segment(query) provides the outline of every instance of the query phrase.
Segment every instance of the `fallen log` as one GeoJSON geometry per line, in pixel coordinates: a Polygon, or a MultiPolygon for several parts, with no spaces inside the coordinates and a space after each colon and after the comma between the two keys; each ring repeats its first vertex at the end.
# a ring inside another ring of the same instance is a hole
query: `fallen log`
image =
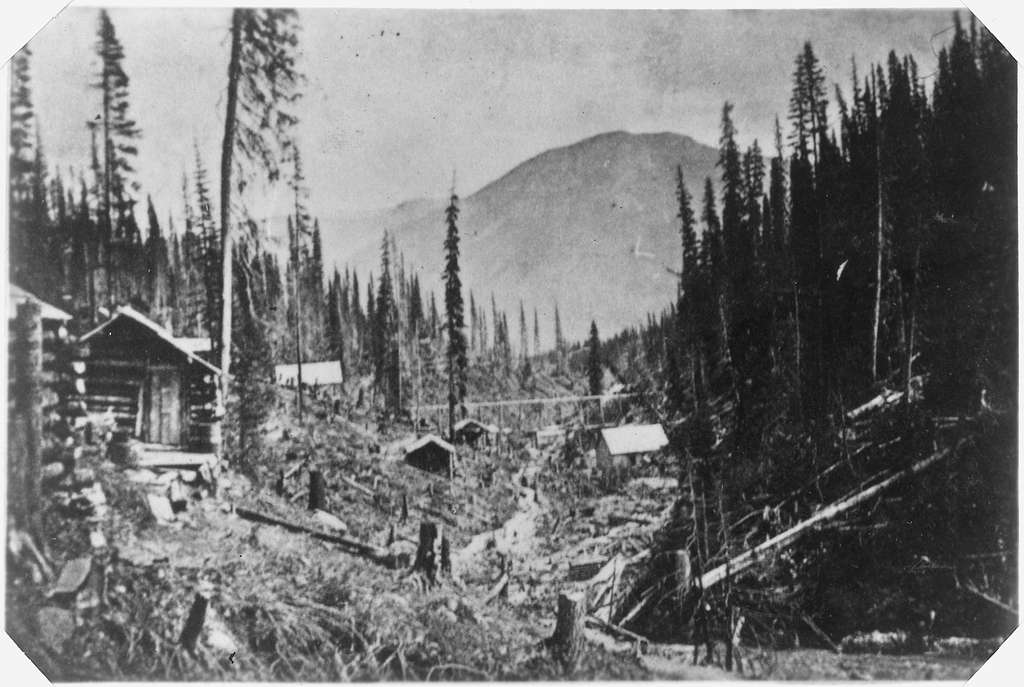
{"type": "Polygon", "coordinates": [[[605,621],[593,615],[588,615],[585,619],[585,623],[602,630],[611,635],[634,643],[638,653],[646,653],[649,646],[649,640],[645,637],[630,631],[620,626],[605,621]]]}
{"type": "Polygon", "coordinates": [[[955,447],[944,449],[921,460],[875,485],[824,508],[808,519],[729,560],[724,564],[710,570],[701,577],[700,587],[705,590],[722,581],[744,571],[762,560],[766,555],[787,548],[818,525],[828,521],[869,500],[906,478],[924,470],[955,453],[960,444],[955,447]]]}
{"type": "Polygon", "coordinates": [[[299,523],[290,521],[242,507],[235,507],[235,513],[244,519],[263,524],[279,526],[293,532],[308,534],[320,540],[341,545],[351,550],[350,552],[358,554],[380,564],[387,564],[387,549],[338,534],[326,533],[299,523]]]}
{"type": "Polygon", "coordinates": [[[341,480],[347,485],[371,497],[375,497],[375,492],[371,489],[360,484],[352,478],[342,475],[341,480]]]}
{"type": "Polygon", "coordinates": [[[1014,616],[1019,616],[1019,610],[991,595],[984,592],[971,582],[967,581],[959,586],[970,593],[998,607],[1014,616]]]}

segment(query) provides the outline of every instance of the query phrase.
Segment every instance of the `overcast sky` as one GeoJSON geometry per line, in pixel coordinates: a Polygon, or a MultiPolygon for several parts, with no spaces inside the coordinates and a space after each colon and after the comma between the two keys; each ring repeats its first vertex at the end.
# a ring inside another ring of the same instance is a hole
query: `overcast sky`
{"type": "MultiPolygon", "coordinates": [[[[714,146],[722,102],[735,102],[734,118],[744,144],[756,137],[769,149],[775,114],[785,117],[794,57],[807,39],[813,44],[830,80],[848,88],[851,57],[862,67],[884,59],[890,49],[915,55],[924,76],[934,71],[937,50],[950,38],[951,10],[756,11],[407,11],[302,9],[302,67],[308,79],[300,109],[299,133],[314,212],[323,216],[392,205],[411,198],[444,195],[456,167],[460,192],[466,195],[543,150],[613,129],[635,132],[676,131],[714,146]]],[[[114,8],[109,11],[125,50],[124,67],[131,80],[131,110],[143,131],[137,166],[144,192],[152,193],[160,214],[180,216],[181,172],[192,169],[195,140],[216,185],[226,71],[229,10],[220,8],[192,10],[114,8]]],[[[88,162],[89,138],[84,123],[98,112],[99,94],[88,87],[98,66],[94,51],[97,9],[67,9],[31,41],[34,98],[49,163],[80,167],[88,162]]]]}

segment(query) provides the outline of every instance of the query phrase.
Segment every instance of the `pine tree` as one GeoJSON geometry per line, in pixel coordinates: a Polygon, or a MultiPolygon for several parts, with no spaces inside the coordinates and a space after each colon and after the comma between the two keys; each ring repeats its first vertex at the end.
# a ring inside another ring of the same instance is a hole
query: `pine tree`
{"type": "Polygon", "coordinates": [[[400,409],[400,366],[397,317],[398,313],[391,273],[391,257],[388,233],[385,231],[381,246],[381,272],[376,301],[376,321],[375,331],[376,337],[374,366],[376,383],[383,393],[385,410],[390,413],[397,413],[400,409]]]}
{"type": "Polygon", "coordinates": [[[596,321],[591,322],[587,347],[588,351],[587,364],[587,372],[588,386],[590,395],[600,395],[602,391],[603,372],[601,352],[601,344],[596,323],[596,321]]]}
{"type": "Polygon", "coordinates": [[[447,344],[448,401],[449,411],[449,437],[454,436],[455,408],[464,402],[466,391],[466,371],[467,365],[463,298],[459,262],[460,254],[457,222],[459,213],[458,199],[453,186],[449,205],[445,211],[447,230],[444,246],[446,254],[446,260],[444,273],[447,344]]]}
{"type": "Polygon", "coordinates": [[[100,73],[94,87],[100,91],[102,100],[100,124],[102,128],[102,193],[100,211],[101,227],[115,239],[123,239],[127,215],[134,203],[130,193],[139,190],[138,182],[133,179],[135,158],[137,154],[136,140],[141,137],[141,131],[129,114],[128,86],[129,79],[122,65],[125,56],[123,47],[116,35],[115,28],[106,10],[100,10],[99,17],[98,39],[95,47],[101,63],[100,73]]]}
{"type": "Polygon", "coordinates": [[[519,319],[520,331],[520,358],[524,363],[529,357],[529,343],[528,329],[523,302],[520,299],[520,315],[519,319]]]}

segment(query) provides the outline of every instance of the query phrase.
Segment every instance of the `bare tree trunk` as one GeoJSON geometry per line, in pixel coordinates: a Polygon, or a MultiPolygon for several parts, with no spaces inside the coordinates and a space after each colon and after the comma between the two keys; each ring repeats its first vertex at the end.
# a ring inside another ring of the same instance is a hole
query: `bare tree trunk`
{"type": "Polygon", "coordinates": [[[907,332],[906,337],[906,347],[904,365],[904,395],[903,402],[905,407],[909,407],[912,401],[912,390],[911,386],[912,376],[912,368],[914,355],[916,320],[918,305],[919,283],[919,272],[921,247],[919,242],[915,249],[912,278],[909,299],[909,312],[906,321],[907,332]]]}
{"type": "Polygon", "coordinates": [[[240,66],[243,14],[246,10],[235,9],[232,14],[231,33],[231,47],[228,71],[228,83],[224,135],[222,146],[220,190],[221,252],[221,307],[219,353],[222,376],[220,380],[222,402],[226,402],[231,355],[232,315],[232,280],[233,246],[231,234],[231,218],[233,161],[237,122],[238,89],[241,76],[240,66]]]}
{"type": "Polygon", "coordinates": [[[875,293],[873,315],[871,358],[871,381],[876,381],[878,377],[877,363],[878,359],[878,345],[880,324],[883,266],[883,229],[884,213],[883,206],[880,146],[876,146],[877,184],[877,219],[875,293]]]}

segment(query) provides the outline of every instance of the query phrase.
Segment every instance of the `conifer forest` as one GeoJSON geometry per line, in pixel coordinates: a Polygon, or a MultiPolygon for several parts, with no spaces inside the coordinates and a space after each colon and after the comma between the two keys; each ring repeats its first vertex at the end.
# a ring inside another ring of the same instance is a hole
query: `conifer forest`
{"type": "Polygon", "coordinates": [[[794,12],[792,20],[761,12],[438,11],[70,8],[17,53],[9,61],[6,629],[33,668],[55,681],[398,681],[970,678],[1012,632],[1019,620],[1017,61],[969,11],[794,12]],[[912,42],[878,28],[892,19],[923,33],[912,42]],[[169,61],[162,31],[196,54],[169,61]]]}

